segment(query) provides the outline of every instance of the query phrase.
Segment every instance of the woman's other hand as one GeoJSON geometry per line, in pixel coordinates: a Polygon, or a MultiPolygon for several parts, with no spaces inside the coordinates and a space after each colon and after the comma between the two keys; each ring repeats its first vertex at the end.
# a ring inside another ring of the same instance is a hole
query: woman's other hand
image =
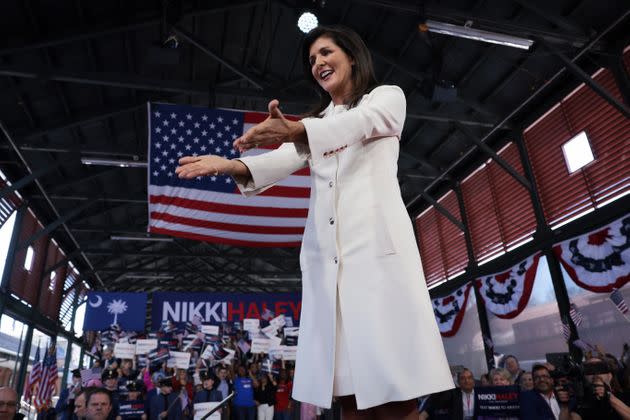
{"type": "Polygon", "coordinates": [[[234,148],[242,152],[255,148],[287,142],[305,143],[307,141],[306,132],[304,126],[301,122],[286,119],[279,108],[279,101],[274,99],[268,104],[269,117],[264,121],[249,130],[240,137],[235,140],[233,144],[234,148]]]}

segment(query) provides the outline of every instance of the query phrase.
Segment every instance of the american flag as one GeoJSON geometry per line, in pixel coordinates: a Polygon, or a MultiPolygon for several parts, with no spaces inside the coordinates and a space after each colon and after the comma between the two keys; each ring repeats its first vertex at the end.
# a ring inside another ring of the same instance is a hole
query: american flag
{"type": "Polygon", "coordinates": [[[571,336],[571,332],[569,324],[567,319],[565,318],[563,318],[562,323],[562,334],[566,342],[567,341],[568,342],[569,341],[571,336]]]}
{"type": "Polygon", "coordinates": [[[30,400],[36,391],[37,387],[41,380],[42,374],[42,363],[40,359],[40,348],[38,342],[38,345],[35,356],[34,363],[28,378],[25,390],[24,397],[25,400],[30,401],[30,400]]]}
{"type": "MultiPolygon", "coordinates": [[[[254,247],[269,246],[299,246],[305,226],[310,194],[310,178],[308,168],[300,170],[257,196],[246,198],[241,195],[231,177],[222,175],[200,177],[190,180],[179,179],[175,173],[179,158],[184,156],[217,155],[232,159],[240,157],[239,152],[232,147],[233,141],[249,129],[266,118],[267,114],[261,113],[210,109],[185,105],[149,104],[149,159],[148,174],[149,232],[211,242],[254,247]]],[[[270,151],[261,148],[248,151],[243,155],[253,155],[270,151]]]]}
{"type": "Polygon", "coordinates": [[[569,314],[571,319],[576,327],[580,326],[583,322],[583,317],[582,313],[578,310],[577,306],[573,303],[570,304],[570,309],[569,314]]]}
{"type": "Polygon", "coordinates": [[[43,361],[42,370],[41,381],[34,403],[35,407],[38,412],[46,409],[52,405],[51,399],[55,388],[56,382],[58,378],[58,370],[56,360],[56,350],[55,346],[51,346],[47,351],[43,361]]]}
{"type": "Polygon", "coordinates": [[[623,296],[619,290],[620,289],[613,289],[609,297],[615,305],[620,312],[626,317],[628,317],[629,313],[629,309],[627,305],[623,296]]]}

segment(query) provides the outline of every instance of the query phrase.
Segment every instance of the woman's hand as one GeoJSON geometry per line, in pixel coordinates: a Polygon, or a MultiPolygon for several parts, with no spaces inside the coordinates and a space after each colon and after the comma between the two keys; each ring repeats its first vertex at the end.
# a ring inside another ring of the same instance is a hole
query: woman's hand
{"type": "Polygon", "coordinates": [[[209,175],[217,176],[221,174],[231,174],[230,171],[233,165],[231,161],[220,156],[211,155],[194,157],[192,156],[184,157],[179,160],[179,165],[174,172],[180,177],[178,178],[189,179],[209,175]]]}
{"type": "Polygon", "coordinates": [[[239,150],[241,153],[247,150],[264,146],[287,142],[306,143],[307,139],[305,128],[301,122],[292,121],[285,118],[279,108],[279,101],[274,99],[268,104],[269,116],[266,120],[247,131],[244,135],[236,139],[233,144],[234,148],[239,150]]]}

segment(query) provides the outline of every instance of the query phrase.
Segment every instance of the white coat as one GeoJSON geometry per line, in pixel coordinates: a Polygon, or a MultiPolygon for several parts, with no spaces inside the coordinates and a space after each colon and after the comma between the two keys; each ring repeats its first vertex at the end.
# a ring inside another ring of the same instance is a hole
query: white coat
{"type": "Polygon", "coordinates": [[[348,111],[347,106],[330,104],[321,118],[302,119],[308,138],[308,145],[285,143],[276,150],[262,155],[241,158],[253,175],[247,185],[238,185],[244,195],[257,194],[302,167],[311,166],[311,193],[308,216],[300,255],[302,275],[302,305],[293,398],[322,407],[330,407],[333,389],[336,339],[336,300],[339,296],[354,392],[358,408],[362,409],[393,401],[406,400],[454,387],[440,335],[435,320],[410,219],[403,203],[397,179],[397,164],[400,138],[406,113],[406,102],[403,91],[396,86],[379,86],[362,98],[358,106],[348,111]]]}

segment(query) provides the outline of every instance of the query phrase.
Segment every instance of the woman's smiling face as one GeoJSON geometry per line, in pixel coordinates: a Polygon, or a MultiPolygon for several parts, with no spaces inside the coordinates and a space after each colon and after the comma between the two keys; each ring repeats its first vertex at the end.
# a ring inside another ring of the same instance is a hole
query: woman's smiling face
{"type": "Polygon", "coordinates": [[[354,61],[329,37],[322,36],[316,39],[311,46],[309,50],[309,63],[311,67],[311,72],[314,78],[317,82],[331,97],[335,105],[343,104],[345,99],[347,99],[353,87],[352,72],[352,68],[354,61]]]}

